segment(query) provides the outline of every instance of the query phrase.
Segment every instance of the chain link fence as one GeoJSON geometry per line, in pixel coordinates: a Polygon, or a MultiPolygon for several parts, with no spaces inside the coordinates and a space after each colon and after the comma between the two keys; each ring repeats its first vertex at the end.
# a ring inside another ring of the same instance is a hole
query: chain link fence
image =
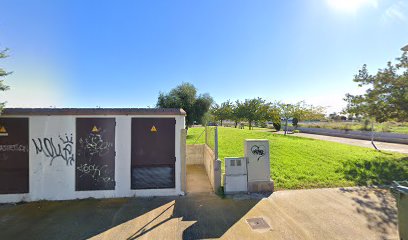
{"type": "Polygon", "coordinates": [[[201,138],[204,134],[204,141],[207,146],[213,151],[215,155],[215,159],[218,159],[218,127],[216,126],[205,126],[204,130],[198,136],[193,144],[196,144],[201,138]]]}
{"type": "Polygon", "coordinates": [[[215,159],[218,159],[218,127],[216,126],[206,126],[205,129],[205,144],[212,149],[215,155],[215,159]]]}

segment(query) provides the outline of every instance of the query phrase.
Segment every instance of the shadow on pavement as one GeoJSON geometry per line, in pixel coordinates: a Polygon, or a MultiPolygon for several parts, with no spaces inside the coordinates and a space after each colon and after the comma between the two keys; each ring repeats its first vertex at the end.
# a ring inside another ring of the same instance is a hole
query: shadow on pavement
{"type": "Polygon", "coordinates": [[[0,206],[0,239],[87,239],[95,236],[101,239],[134,239],[155,236],[162,231],[162,237],[173,239],[173,236],[179,236],[185,239],[217,238],[221,236],[259,202],[260,199],[245,199],[241,200],[223,199],[213,194],[193,194],[186,196],[178,197],[133,198],[111,199],[93,199],[69,201],[41,202],[28,203],[16,205],[6,205],[0,206]],[[171,235],[166,235],[169,231],[171,235]]]}
{"type": "MultiPolygon", "coordinates": [[[[368,228],[376,231],[382,235],[385,240],[388,234],[387,229],[397,228],[397,215],[395,199],[390,193],[388,189],[374,188],[366,187],[368,188],[339,189],[344,193],[351,194],[351,198],[356,204],[356,212],[364,216],[367,220],[367,224],[368,228]]],[[[365,160],[357,162],[348,161],[343,164],[343,169],[346,179],[352,181],[357,185],[363,186],[378,185],[389,185],[395,180],[403,180],[408,179],[408,157],[403,157],[398,159],[385,159],[365,160]]]]}
{"type": "Polygon", "coordinates": [[[182,216],[184,221],[194,221],[196,222],[183,232],[183,239],[193,239],[216,238],[220,237],[233,225],[238,221],[258,203],[260,199],[245,199],[241,200],[227,199],[221,199],[221,198],[208,195],[207,196],[198,194],[187,198],[183,198],[176,202],[175,212],[178,216],[182,216]]]}
{"type": "Polygon", "coordinates": [[[355,202],[355,211],[359,214],[363,215],[366,219],[368,228],[377,232],[380,233],[383,239],[388,239],[389,233],[388,229],[392,229],[397,227],[397,218],[396,203],[394,198],[390,193],[388,189],[374,188],[339,188],[343,193],[351,195],[351,199],[355,202]]]}

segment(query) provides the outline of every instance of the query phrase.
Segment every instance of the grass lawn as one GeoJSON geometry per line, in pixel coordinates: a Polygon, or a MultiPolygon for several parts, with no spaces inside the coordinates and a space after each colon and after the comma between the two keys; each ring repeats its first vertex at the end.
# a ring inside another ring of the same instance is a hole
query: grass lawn
{"type": "MultiPolygon", "coordinates": [[[[224,162],[224,157],[236,157],[243,156],[244,152],[244,139],[268,139],[270,144],[271,167],[271,176],[275,182],[276,189],[318,188],[323,187],[340,187],[360,185],[380,184],[388,184],[393,180],[399,180],[408,179],[408,155],[386,152],[377,152],[372,149],[319,140],[273,134],[269,132],[258,131],[254,130],[219,127],[219,158],[224,162]]],[[[187,144],[193,144],[204,128],[190,128],[188,131],[187,144]]],[[[204,143],[204,133],[197,142],[197,144],[204,143]]],[[[224,163],[222,166],[224,172],[224,163]]]]}

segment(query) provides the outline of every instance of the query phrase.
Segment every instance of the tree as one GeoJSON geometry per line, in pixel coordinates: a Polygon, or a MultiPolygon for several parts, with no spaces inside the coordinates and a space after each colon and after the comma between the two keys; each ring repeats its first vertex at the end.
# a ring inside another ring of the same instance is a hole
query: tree
{"type": "Polygon", "coordinates": [[[216,121],[220,121],[220,125],[222,126],[223,122],[223,120],[232,119],[233,111],[233,104],[229,101],[231,100],[227,100],[226,102],[221,103],[221,105],[216,104],[212,107],[211,112],[214,117],[216,121]]]}
{"type": "Polygon", "coordinates": [[[281,122],[279,121],[277,122],[273,122],[273,126],[277,132],[279,132],[281,128],[281,122]]]}
{"type": "Polygon", "coordinates": [[[371,137],[371,142],[375,149],[379,150],[374,143],[374,122],[383,122],[391,120],[402,122],[404,121],[408,121],[408,61],[407,52],[405,51],[400,58],[397,58],[398,64],[394,65],[390,62],[387,63],[387,67],[383,69],[379,69],[375,75],[369,74],[366,63],[362,67],[354,77],[353,81],[358,83],[358,87],[365,87],[366,89],[365,93],[360,95],[356,95],[346,94],[344,100],[348,103],[344,111],[345,112],[357,116],[362,116],[371,120],[371,128],[372,132],[371,137]]]}
{"type": "Polygon", "coordinates": [[[181,108],[185,110],[187,114],[186,119],[186,123],[187,127],[191,126],[195,123],[202,123],[204,115],[208,112],[213,100],[209,94],[201,94],[197,96],[197,90],[192,84],[188,83],[182,83],[182,84],[171,90],[168,94],[162,93],[159,94],[156,106],[162,108],[181,108]]]}
{"type": "Polygon", "coordinates": [[[195,121],[200,124],[203,124],[205,115],[209,112],[210,107],[213,101],[212,97],[207,93],[203,94],[202,94],[197,97],[194,105],[193,106],[192,116],[193,122],[195,121]]]}
{"type": "Polygon", "coordinates": [[[285,120],[285,124],[284,135],[288,134],[287,133],[288,121],[289,118],[294,116],[295,114],[295,106],[291,104],[280,103],[279,105],[281,109],[281,112],[282,116],[285,120]]]}
{"type": "Polygon", "coordinates": [[[256,121],[262,121],[273,120],[279,117],[278,109],[272,104],[267,102],[261,98],[256,98],[252,99],[247,99],[243,102],[236,101],[236,107],[239,111],[239,115],[248,122],[250,131],[252,128],[252,123],[256,121]]]}
{"type": "MultiPolygon", "coordinates": [[[[5,85],[4,82],[4,78],[8,75],[12,73],[10,72],[6,72],[4,69],[0,68],[0,91],[5,91],[9,89],[9,86],[5,85]]],[[[7,53],[8,49],[3,49],[5,50],[0,51],[0,59],[8,57],[7,53]]],[[[6,103],[7,102],[1,102],[0,105],[0,113],[4,107],[6,103]]]]}
{"type": "Polygon", "coordinates": [[[324,116],[325,108],[320,106],[315,106],[306,104],[303,100],[294,104],[277,103],[277,104],[281,110],[281,118],[285,119],[285,135],[287,134],[287,130],[288,120],[290,118],[297,119],[297,121],[306,120],[315,120],[322,119],[324,116]]]}
{"type": "Polygon", "coordinates": [[[304,121],[321,120],[325,118],[326,109],[327,108],[322,106],[308,105],[304,103],[306,107],[302,113],[304,114],[300,116],[299,117],[299,122],[300,120],[304,121]]]}
{"type": "Polygon", "coordinates": [[[277,104],[269,103],[266,103],[262,104],[259,110],[259,115],[258,120],[263,121],[269,121],[276,122],[280,122],[280,110],[277,104]]]}
{"type": "Polygon", "coordinates": [[[235,104],[232,107],[232,115],[231,119],[232,121],[233,119],[235,128],[237,128],[238,123],[242,120],[244,119],[244,106],[241,104],[240,104],[239,100],[236,100],[235,104]]]}
{"type": "Polygon", "coordinates": [[[329,114],[329,117],[328,115],[329,119],[336,121],[339,121],[341,118],[341,116],[335,112],[334,111],[333,113],[329,114]]]}
{"type": "Polygon", "coordinates": [[[246,99],[243,103],[239,102],[238,105],[242,112],[242,117],[247,121],[249,126],[249,130],[253,129],[252,128],[252,123],[257,120],[258,120],[259,115],[258,113],[260,106],[265,102],[260,98],[256,98],[252,99],[246,99]]]}
{"type": "Polygon", "coordinates": [[[295,117],[295,118],[292,119],[292,125],[296,128],[297,128],[299,120],[295,117]]]}

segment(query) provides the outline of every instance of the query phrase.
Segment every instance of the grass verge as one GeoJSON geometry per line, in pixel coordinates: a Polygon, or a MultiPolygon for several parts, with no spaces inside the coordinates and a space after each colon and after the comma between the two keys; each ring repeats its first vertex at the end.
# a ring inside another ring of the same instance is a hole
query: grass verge
{"type": "MultiPolygon", "coordinates": [[[[408,179],[408,156],[403,154],[387,152],[378,152],[372,149],[319,140],[290,136],[279,135],[267,132],[244,129],[239,129],[223,127],[219,127],[219,157],[224,162],[224,157],[236,157],[243,156],[244,152],[244,139],[268,139],[270,144],[271,168],[271,176],[274,181],[277,189],[322,188],[320,187],[341,187],[361,185],[379,185],[388,184],[394,180],[403,180],[408,179]]],[[[198,137],[204,128],[190,128],[188,131],[187,144],[192,144],[197,140],[197,144],[204,143],[204,136],[198,137]]],[[[222,166],[224,172],[224,163],[222,166]]]]}

